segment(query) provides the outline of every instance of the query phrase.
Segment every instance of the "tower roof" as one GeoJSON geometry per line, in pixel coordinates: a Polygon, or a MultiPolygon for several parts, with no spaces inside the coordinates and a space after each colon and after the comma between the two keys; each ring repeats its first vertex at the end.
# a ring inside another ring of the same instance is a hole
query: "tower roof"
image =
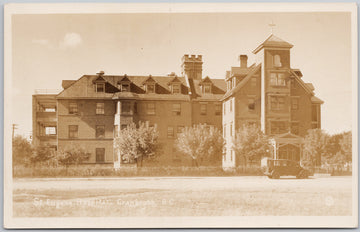
{"type": "Polygon", "coordinates": [[[261,50],[262,48],[267,47],[271,47],[288,48],[292,48],[293,46],[293,45],[283,40],[272,34],[267,38],[267,39],[256,48],[253,52],[255,54],[261,50]]]}

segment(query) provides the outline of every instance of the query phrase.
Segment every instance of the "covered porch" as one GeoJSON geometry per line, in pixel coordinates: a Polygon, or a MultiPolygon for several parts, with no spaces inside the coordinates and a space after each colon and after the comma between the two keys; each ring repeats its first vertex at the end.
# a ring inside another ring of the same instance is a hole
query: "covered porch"
{"type": "Polygon", "coordinates": [[[288,132],[283,134],[277,135],[272,138],[270,140],[273,147],[273,158],[276,159],[286,159],[295,161],[300,162],[301,160],[302,154],[302,150],[303,138],[301,137],[288,132]]]}

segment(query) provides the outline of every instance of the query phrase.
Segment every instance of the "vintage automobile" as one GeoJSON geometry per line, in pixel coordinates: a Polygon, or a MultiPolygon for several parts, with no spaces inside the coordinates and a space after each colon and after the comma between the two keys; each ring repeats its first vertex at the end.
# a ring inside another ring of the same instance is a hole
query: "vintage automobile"
{"type": "Polygon", "coordinates": [[[310,174],[310,172],[302,167],[301,166],[299,162],[291,160],[283,159],[275,159],[265,158],[261,160],[261,168],[264,174],[268,176],[269,178],[274,179],[278,179],[282,176],[295,176],[299,179],[303,179],[307,178],[310,174]]]}

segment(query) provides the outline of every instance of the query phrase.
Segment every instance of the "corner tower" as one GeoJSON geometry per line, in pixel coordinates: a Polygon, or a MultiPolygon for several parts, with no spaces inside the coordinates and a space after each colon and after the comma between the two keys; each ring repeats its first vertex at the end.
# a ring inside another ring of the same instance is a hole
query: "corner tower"
{"type": "Polygon", "coordinates": [[[290,95],[289,81],[290,67],[290,50],[293,46],[293,45],[271,34],[267,39],[256,48],[253,52],[256,56],[256,60],[258,64],[261,64],[261,130],[267,134],[272,134],[270,124],[272,121],[274,125],[278,122],[284,123],[283,128],[287,131],[289,131],[285,128],[289,128],[290,116],[286,107],[280,109],[275,112],[271,109],[272,102],[279,101],[278,105],[285,104],[290,95]]]}

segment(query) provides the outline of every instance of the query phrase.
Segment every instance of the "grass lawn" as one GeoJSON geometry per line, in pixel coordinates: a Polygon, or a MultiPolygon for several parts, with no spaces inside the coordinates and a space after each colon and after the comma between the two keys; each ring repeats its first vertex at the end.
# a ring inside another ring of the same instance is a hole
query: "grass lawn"
{"type": "Polygon", "coordinates": [[[44,217],[67,216],[75,217],[94,216],[226,216],[265,216],[269,215],[310,216],[347,216],[352,214],[351,177],[342,177],[320,178],[303,180],[291,179],[270,180],[265,177],[205,177],[193,178],[176,177],[172,178],[124,178],[90,179],[18,179],[14,180],[13,201],[14,217],[44,217]]]}

